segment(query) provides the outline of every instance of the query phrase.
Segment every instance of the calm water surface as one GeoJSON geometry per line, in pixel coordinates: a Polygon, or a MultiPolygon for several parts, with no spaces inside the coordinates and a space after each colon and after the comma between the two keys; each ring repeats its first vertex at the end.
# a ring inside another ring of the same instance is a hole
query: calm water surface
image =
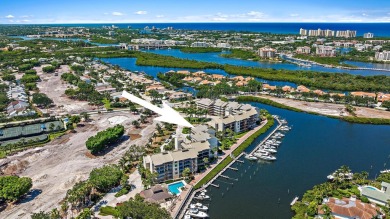
{"type": "MultiPolygon", "coordinates": [[[[347,165],[354,171],[368,171],[372,179],[384,166],[386,162],[390,165],[390,126],[384,126],[353,124],[326,117],[294,112],[256,103],[250,103],[257,107],[266,109],[273,114],[279,115],[286,119],[293,128],[286,135],[276,155],[277,161],[273,163],[252,163],[246,160],[244,164],[236,163],[232,166],[239,169],[238,171],[228,170],[223,174],[240,180],[238,181],[230,181],[219,177],[215,183],[220,185],[219,189],[212,187],[208,188],[208,194],[212,197],[209,214],[211,218],[231,219],[244,218],[284,219],[290,218],[294,215],[290,209],[290,203],[296,195],[302,197],[303,193],[315,185],[326,181],[326,176],[342,165],[347,165]]],[[[261,135],[247,151],[251,150],[267,135],[261,135]]]]}

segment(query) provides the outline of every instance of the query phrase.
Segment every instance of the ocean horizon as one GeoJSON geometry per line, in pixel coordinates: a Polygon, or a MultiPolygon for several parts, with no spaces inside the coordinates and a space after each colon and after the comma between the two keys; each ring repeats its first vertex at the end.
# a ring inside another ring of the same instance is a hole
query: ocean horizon
{"type": "Polygon", "coordinates": [[[211,22],[207,23],[203,22],[199,23],[192,22],[181,23],[176,23],[92,23],[58,24],[1,24],[4,25],[49,26],[81,27],[96,27],[94,28],[110,25],[114,25],[120,28],[127,28],[129,27],[137,29],[141,29],[147,26],[151,27],[160,28],[173,27],[174,29],[193,30],[201,30],[232,31],[242,31],[281,34],[299,34],[299,28],[308,29],[328,29],[337,31],[338,30],[357,30],[357,36],[363,36],[363,34],[369,32],[374,33],[374,37],[390,37],[390,23],[329,23],[323,22],[319,23],[313,22],[302,23],[298,22],[277,22],[255,23],[238,22],[218,23],[211,22]]]}

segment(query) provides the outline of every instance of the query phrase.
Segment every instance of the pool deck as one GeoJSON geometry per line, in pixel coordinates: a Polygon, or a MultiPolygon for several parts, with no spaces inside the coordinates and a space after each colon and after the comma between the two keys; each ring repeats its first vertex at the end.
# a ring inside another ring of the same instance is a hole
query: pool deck
{"type": "MultiPolygon", "coordinates": [[[[193,180],[188,184],[184,187],[183,191],[180,194],[173,202],[171,206],[168,210],[172,217],[173,218],[180,218],[181,214],[180,210],[186,206],[182,206],[189,203],[185,203],[188,199],[191,194],[191,198],[188,200],[191,200],[196,192],[191,193],[193,189],[193,186],[202,179],[209,173],[223,160],[228,156],[230,156],[233,151],[247,139],[256,132],[264,126],[268,121],[264,119],[259,126],[252,130],[247,133],[242,137],[234,144],[231,146],[229,150],[225,150],[223,155],[219,156],[218,158],[218,162],[210,165],[210,167],[205,171],[201,173],[194,176],[194,180],[193,180]]],[[[224,172],[226,168],[231,165],[228,165],[225,169],[220,172],[220,173],[224,172]]],[[[236,159],[240,157],[239,155],[236,159]]],[[[213,181],[211,179],[210,183],[213,181]]]]}

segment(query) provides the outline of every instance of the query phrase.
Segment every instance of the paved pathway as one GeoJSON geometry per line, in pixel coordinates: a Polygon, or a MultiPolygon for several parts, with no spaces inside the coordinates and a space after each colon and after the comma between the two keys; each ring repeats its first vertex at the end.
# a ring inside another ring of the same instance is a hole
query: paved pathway
{"type": "MultiPolygon", "coordinates": [[[[117,193],[118,189],[114,189],[105,195],[99,203],[92,207],[92,209],[99,208],[103,206],[111,206],[115,208],[116,204],[124,202],[130,199],[131,198],[135,197],[136,194],[140,193],[143,189],[142,181],[141,176],[138,171],[137,169],[135,172],[130,175],[128,180],[129,184],[131,184],[135,186],[136,187],[127,194],[119,197],[115,197],[116,192],[117,193]]],[[[99,211],[95,211],[95,216],[98,218],[105,219],[109,219],[114,218],[111,216],[103,216],[99,215],[99,211]]]]}

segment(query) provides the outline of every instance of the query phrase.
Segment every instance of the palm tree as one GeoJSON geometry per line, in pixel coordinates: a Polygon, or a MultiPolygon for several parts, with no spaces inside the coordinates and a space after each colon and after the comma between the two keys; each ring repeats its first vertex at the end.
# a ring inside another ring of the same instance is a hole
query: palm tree
{"type": "Polygon", "coordinates": [[[325,213],[321,216],[324,216],[325,218],[326,219],[332,219],[334,218],[332,214],[332,212],[329,206],[325,204],[321,206],[321,210],[325,213]]]}

